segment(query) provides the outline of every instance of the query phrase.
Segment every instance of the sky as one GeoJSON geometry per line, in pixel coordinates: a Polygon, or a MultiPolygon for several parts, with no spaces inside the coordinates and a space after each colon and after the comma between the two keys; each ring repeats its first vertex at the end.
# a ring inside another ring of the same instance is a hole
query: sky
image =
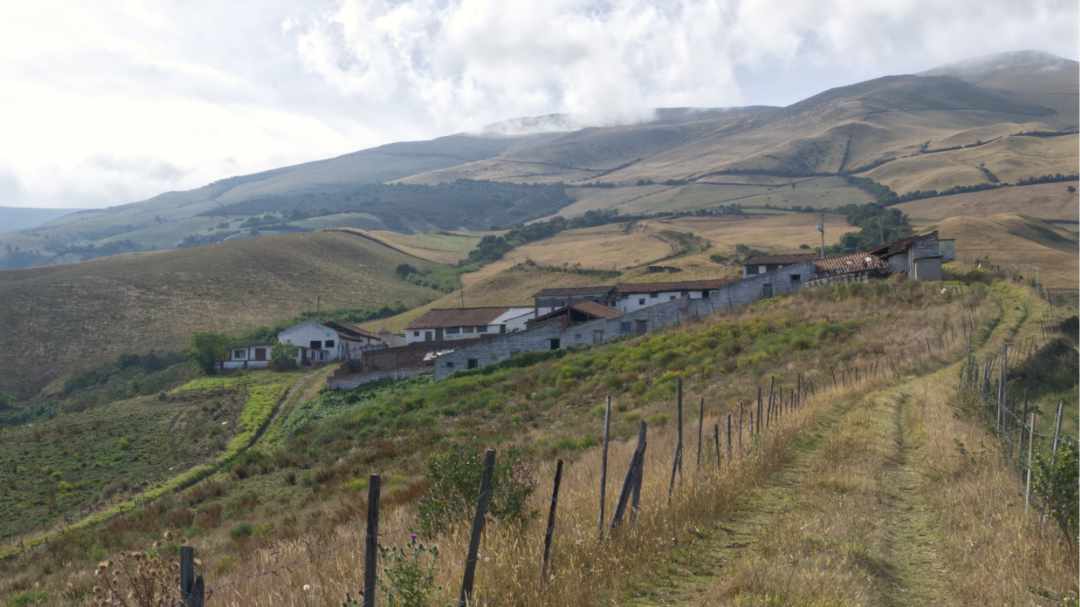
{"type": "Polygon", "coordinates": [[[689,106],[786,105],[831,87],[889,74],[913,73],[954,61],[1000,51],[1038,49],[1073,59],[1078,57],[1078,16],[1076,0],[673,0],[666,2],[558,0],[347,0],[115,1],[77,2],[38,0],[0,5],[0,206],[100,207],[140,200],[165,191],[194,188],[218,179],[331,156],[386,143],[475,130],[503,119],[566,112],[580,125],[620,124],[648,119],[654,107],[689,106]]]}

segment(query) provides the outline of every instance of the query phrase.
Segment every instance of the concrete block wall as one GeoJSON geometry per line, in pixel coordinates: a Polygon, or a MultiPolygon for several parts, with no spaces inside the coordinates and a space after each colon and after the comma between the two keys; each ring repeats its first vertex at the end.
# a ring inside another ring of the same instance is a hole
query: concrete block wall
{"type": "Polygon", "coordinates": [[[712,292],[709,298],[692,299],[681,298],[629,312],[616,319],[600,319],[566,327],[554,320],[534,327],[523,332],[501,335],[481,343],[463,346],[438,358],[435,367],[435,378],[441,379],[469,368],[470,360],[475,362],[474,368],[481,368],[502,362],[519,353],[548,351],[553,349],[553,340],[557,340],[557,349],[570,349],[597,345],[680,324],[685,321],[699,319],[715,313],[731,311],[737,307],[751,304],[765,296],[768,284],[774,296],[795,292],[807,281],[811,279],[814,267],[812,262],[805,262],[745,278],[712,292]]]}

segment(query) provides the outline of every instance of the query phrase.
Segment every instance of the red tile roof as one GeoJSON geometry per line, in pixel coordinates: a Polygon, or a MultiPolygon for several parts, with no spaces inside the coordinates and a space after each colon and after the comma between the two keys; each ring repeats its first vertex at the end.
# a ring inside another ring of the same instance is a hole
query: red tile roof
{"type": "Polygon", "coordinates": [[[833,275],[866,271],[887,269],[887,264],[880,258],[864,251],[841,256],[828,257],[814,261],[816,272],[820,275],[833,275]]]}

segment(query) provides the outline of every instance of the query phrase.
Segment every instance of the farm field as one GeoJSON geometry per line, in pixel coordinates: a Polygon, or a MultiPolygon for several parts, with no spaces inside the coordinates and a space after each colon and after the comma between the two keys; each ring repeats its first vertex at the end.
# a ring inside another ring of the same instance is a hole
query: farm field
{"type": "Polygon", "coordinates": [[[447,264],[454,264],[467,257],[469,252],[481,238],[483,234],[479,234],[456,232],[434,232],[407,234],[383,230],[371,230],[367,233],[375,238],[407,253],[436,263],[447,264]]]}
{"type": "Polygon", "coordinates": [[[1075,223],[1080,219],[1080,193],[1074,190],[1080,183],[1074,182],[1048,183],[1018,187],[1008,187],[912,201],[895,206],[906,214],[916,226],[939,221],[954,216],[984,216],[1001,213],[1014,213],[1045,220],[1075,223]],[[1067,190],[1073,186],[1073,193],[1067,190]]]}
{"type": "Polygon", "coordinates": [[[1023,178],[1057,173],[1072,174],[1076,172],[1078,161],[1077,148],[1078,140],[1076,135],[1047,138],[1010,136],[978,147],[920,155],[894,160],[861,175],[884,184],[901,194],[917,190],[945,190],[954,186],[986,183],[990,181],[979,167],[984,166],[1002,181],[1012,182],[1023,178]]]}
{"type": "Polygon", "coordinates": [[[323,232],[262,238],[174,251],[109,257],[75,265],[0,272],[0,316],[9,323],[0,337],[0,390],[27,398],[48,384],[126,354],[183,350],[195,331],[224,331],[232,334],[286,320],[316,309],[376,309],[397,303],[410,307],[435,299],[441,292],[405,281],[394,272],[398,264],[409,263],[423,270],[438,267],[364,238],[342,233],[323,232]]]}
{"type": "Polygon", "coordinates": [[[1050,289],[1076,289],[1080,284],[1080,252],[1076,233],[1056,227],[1041,221],[1014,214],[996,214],[983,217],[960,216],[946,219],[935,225],[941,238],[956,238],[957,259],[965,261],[988,260],[993,263],[1017,268],[1031,276],[1038,269],[1040,279],[1050,289]]]}

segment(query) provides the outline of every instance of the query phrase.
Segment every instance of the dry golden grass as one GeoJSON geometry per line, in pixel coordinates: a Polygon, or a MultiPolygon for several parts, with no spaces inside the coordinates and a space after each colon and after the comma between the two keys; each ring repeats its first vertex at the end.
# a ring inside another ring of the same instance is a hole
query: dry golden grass
{"type": "Polygon", "coordinates": [[[0,390],[28,397],[49,382],[110,360],[122,354],[186,349],[192,332],[212,330],[233,333],[294,318],[302,312],[315,310],[317,296],[322,309],[377,308],[397,302],[411,306],[431,299],[438,292],[400,280],[394,270],[401,262],[423,267],[425,263],[364,238],[335,231],[268,237],[173,251],[114,256],[72,265],[0,272],[0,314],[5,326],[0,335],[0,390]]]}
{"type": "Polygon", "coordinates": [[[469,252],[476,244],[482,236],[473,234],[444,232],[436,233],[422,233],[406,234],[384,230],[366,230],[369,235],[407,253],[433,262],[447,264],[454,264],[467,257],[469,252]]]}
{"type": "Polygon", "coordinates": [[[1067,191],[1069,186],[1076,188],[1078,181],[1060,183],[1050,183],[1019,187],[1010,187],[911,201],[895,207],[907,214],[915,225],[920,226],[957,216],[983,216],[1002,213],[1014,213],[1046,220],[1058,220],[1076,222],[1080,219],[1080,193],[1067,191]]]}
{"type": "MultiPolygon", "coordinates": [[[[590,449],[571,461],[564,475],[555,543],[553,579],[545,588],[538,579],[538,559],[543,531],[538,519],[524,529],[492,523],[485,534],[476,589],[483,604],[582,605],[621,603],[633,589],[655,586],[650,577],[680,548],[692,545],[699,533],[719,518],[737,512],[743,495],[789,464],[795,436],[826,420],[834,406],[890,379],[878,374],[869,381],[835,391],[823,390],[809,407],[785,414],[782,425],[769,427],[761,448],[734,463],[727,461],[725,439],[722,474],[715,475],[711,444],[706,444],[703,473],[695,472],[695,424],[688,421],[685,477],[669,507],[666,494],[675,434],[670,424],[651,424],[642,510],[636,522],[603,545],[596,541],[599,450],[590,449]]],[[[362,510],[354,504],[352,521],[325,533],[301,533],[297,538],[276,542],[246,554],[243,560],[217,572],[211,580],[217,602],[224,605],[337,605],[346,592],[355,592],[359,585],[362,510]]],[[[810,296],[775,302],[774,312],[797,310],[809,318],[853,319],[882,313],[889,321],[866,323],[850,342],[865,353],[848,364],[868,367],[876,362],[882,370],[886,361],[904,361],[929,338],[947,334],[951,357],[963,343],[958,333],[941,331],[941,327],[956,327],[966,313],[959,301],[927,308],[902,307],[886,313],[874,302],[849,299],[839,305],[810,296]]],[[[738,400],[752,397],[753,378],[723,377],[720,384],[687,385],[688,420],[695,420],[694,405],[701,396],[708,397],[706,427],[719,422],[738,400]]],[[[435,540],[442,554],[436,576],[447,600],[457,594],[466,529],[460,527],[435,540]]],[[[404,544],[415,525],[414,511],[409,506],[388,510],[381,524],[383,543],[404,544]]],[[[821,386],[827,381],[818,362],[824,353],[806,352],[776,368],[790,389],[794,373],[803,371],[821,386]]],[[[632,444],[618,442],[611,448],[608,515],[612,513],[632,444]]],[[[552,462],[541,464],[539,489],[533,497],[532,508],[545,511],[552,462]]],[[[219,544],[199,544],[211,573],[219,544]]],[[[626,421],[624,412],[615,414],[617,425],[626,421]]],[[[671,404],[658,408],[671,416],[671,404]]],[[[752,312],[743,317],[748,321],[759,316],[752,312]]],[[[638,414],[659,410],[654,405],[638,414]]],[[[744,433],[745,446],[752,444],[744,433]]]]}
{"type": "Polygon", "coordinates": [[[538,241],[515,249],[505,258],[515,263],[530,260],[542,265],[560,266],[566,264],[574,265],[579,263],[585,267],[608,270],[620,270],[649,263],[668,256],[674,253],[672,245],[661,237],[650,221],[627,224],[611,224],[587,228],[564,231],[551,238],[538,241]]]}
{"type": "Polygon", "coordinates": [[[944,190],[954,186],[987,183],[988,179],[978,167],[983,164],[1001,180],[1011,182],[1023,178],[1057,173],[1068,174],[1076,172],[1078,160],[1076,135],[1049,138],[1027,137],[1006,137],[978,147],[900,158],[869,171],[865,176],[887,185],[898,193],[920,190],[944,190]]]}
{"type": "Polygon", "coordinates": [[[954,217],[943,220],[935,226],[941,238],[956,238],[956,253],[959,260],[970,262],[989,259],[993,264],[1014,267],[1033,277],[1037,269],[1040,280],[1049,288],[1064,289],[1074,289],[1078,286],[1080,267],[1076,234],[1033,219],[1014,214],[998,214],[978,217],[954,217]]]}

